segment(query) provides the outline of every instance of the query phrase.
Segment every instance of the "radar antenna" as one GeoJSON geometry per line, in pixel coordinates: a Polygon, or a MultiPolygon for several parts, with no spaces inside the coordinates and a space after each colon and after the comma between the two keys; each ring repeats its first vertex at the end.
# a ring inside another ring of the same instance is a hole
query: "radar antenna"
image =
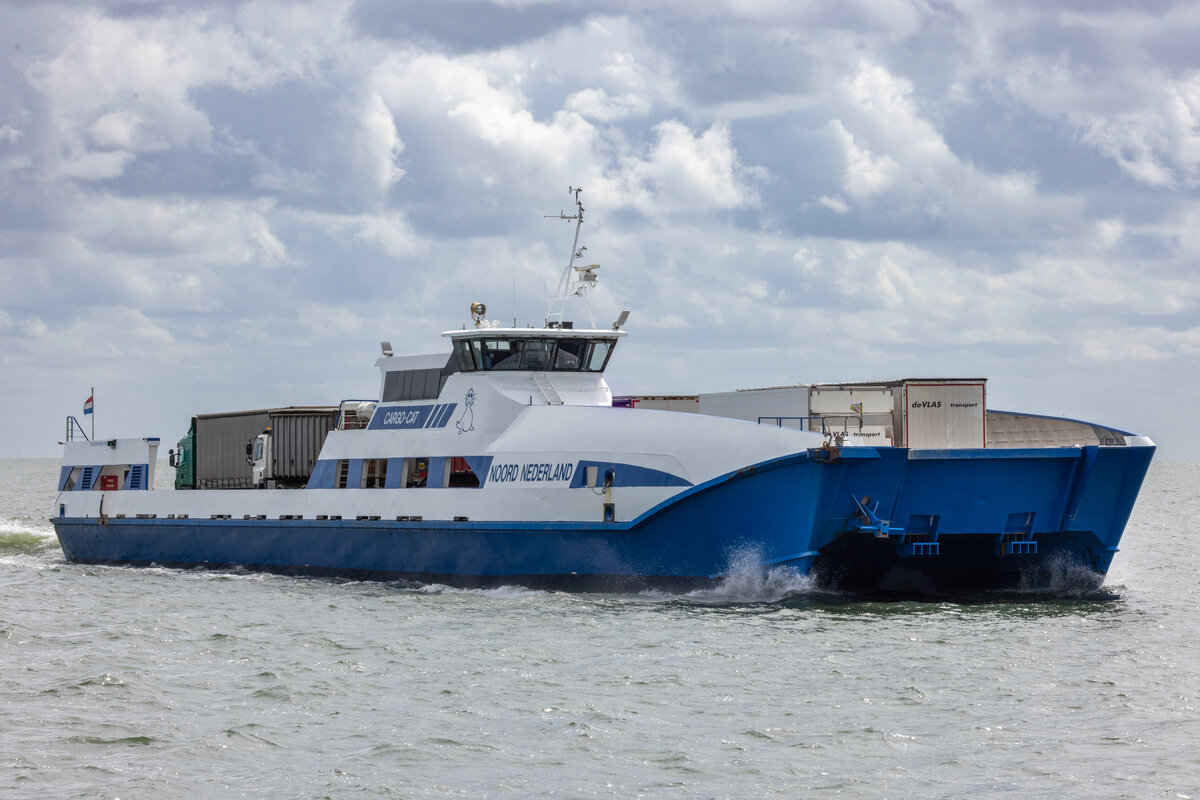
{"type": "MultiPolygon", "coordinates": [[[[561,210],[557,218],[566,221],[575,221],[576,225],[571,257],[561,277],[546,316],[545,325],[550,328],[554,320],[560,325],[565,321],[565,307],[567,299],[572,296],[582,298],[587,309],[591,327],[596,328],[590,305],[587,301],[588,294],[597,284],[598,278],[595,272],[600,265],[576,266],[576,261],[581,260],[587,248],[579,245],[579,234],[584,218],[584,208],[580,199],[582,187],[568,187],[569,194],[573,195],[577,213],[568,216],[561,210]]],[[[554,215],[545,215],[545,218],[556,218],[554,215]]]]}

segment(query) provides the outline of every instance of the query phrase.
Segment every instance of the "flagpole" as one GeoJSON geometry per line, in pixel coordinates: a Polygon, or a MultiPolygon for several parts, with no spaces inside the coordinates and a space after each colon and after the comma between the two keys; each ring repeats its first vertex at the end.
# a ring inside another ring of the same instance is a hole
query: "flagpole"
{"type": "Polygon", "coordinates": [[[92,413],[90,414],[91,418],[91,440],[95,442],[95,422],[94,401],[94,385],[91,389],[90,399],[92,400],[92,413]]]}

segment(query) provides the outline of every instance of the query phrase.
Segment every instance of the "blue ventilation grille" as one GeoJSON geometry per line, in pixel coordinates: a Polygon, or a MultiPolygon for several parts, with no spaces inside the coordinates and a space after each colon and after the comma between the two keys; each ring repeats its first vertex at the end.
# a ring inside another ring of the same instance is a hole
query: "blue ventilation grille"
{"type": "Polygon", "coordinates": [[[124,489],[147,489],[147,465],[131,465],[124,489]]]}
{"type": "Polygon", "coordinates": [[[83,467],[83,469],[78,487],[78,490],[90,490],[94,481],[96,473],[96,467],[92,466],[83,467]]]}
{"type": "Polygon", "coordinates": [[[915,514],[910,516],[907,524],[902,530],[904,531],[897,546],[897,553],[900,558],[939,556],[940,552],[940,544],[938,538],[939,515],[923,514],[915,514]]]}
{"type": "Polygon", "coordinates": [[[897,554],[900,558],[918,557],[925,556],[936,556],[940,555],[940,542],[936,541],[925,540],[923,541],[908,541],[898,544],[896,548],[897,554]]]}

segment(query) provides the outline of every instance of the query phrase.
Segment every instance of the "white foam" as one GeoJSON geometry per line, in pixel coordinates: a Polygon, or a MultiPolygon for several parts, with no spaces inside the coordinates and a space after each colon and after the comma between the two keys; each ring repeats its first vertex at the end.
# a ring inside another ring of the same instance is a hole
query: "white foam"
{"type": "Polygon", "coordinates": [[[428,594],[452,594],[475,595],[501,599],[521,598],[531,596],[546,594],[546,592],[518,585],[504,585],[497,587],[484,589],[476,588],[461,588],[440,584],[423,584],[415,588],[415,591],[428,594]]]}
{"type": "Polygon", "coordinates": [[[791,567],[765,566],[762,552],[756,548],[744,548],[731,553],[725,574],[717,586],[688,593],[687,598],[705,602],[774,603],[787,598],[814,592],[816,587],[812,578],[801,574],[791,567]]]}

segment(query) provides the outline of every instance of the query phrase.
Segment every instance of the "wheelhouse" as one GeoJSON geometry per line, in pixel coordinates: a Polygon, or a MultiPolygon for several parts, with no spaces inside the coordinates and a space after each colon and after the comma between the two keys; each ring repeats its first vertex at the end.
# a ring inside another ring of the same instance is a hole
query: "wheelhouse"
{"type": "Polygon", "coordinates": [[[552,328],[539,330],[527,329],[488,329],[451,333],[454,347],[454,355],[460,370],[464,372],[484,371],[603,372],[623,331],[579,331],[552,328]]]}

